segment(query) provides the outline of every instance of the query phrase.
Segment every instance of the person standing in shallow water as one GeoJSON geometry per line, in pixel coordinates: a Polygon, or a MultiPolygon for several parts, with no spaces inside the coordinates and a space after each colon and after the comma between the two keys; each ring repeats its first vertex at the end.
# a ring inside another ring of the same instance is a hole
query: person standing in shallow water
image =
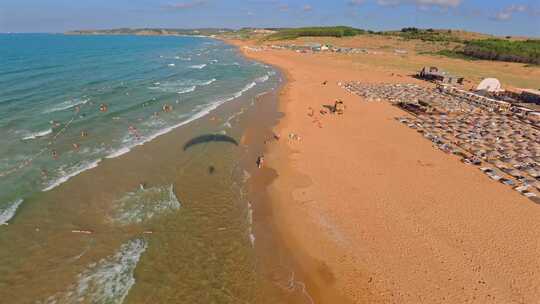
{"type": "Polygon", "coordinates": [[[263,167],[264,161],[264,156],[260,156],[258,157],[256,162],[259,169],[263,167]]]}

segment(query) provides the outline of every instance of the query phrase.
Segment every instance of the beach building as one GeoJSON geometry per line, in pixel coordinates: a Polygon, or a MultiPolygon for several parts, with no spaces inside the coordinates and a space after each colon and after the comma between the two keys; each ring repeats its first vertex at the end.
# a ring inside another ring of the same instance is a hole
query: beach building
{"type": "Polygon", "coordinates": [[[426,80],[435,81],[446,84],[454,84],[452,85],[462,84],[464,79],[463,77],[457,76],[452,75],[442,70],[437,67],[430,66],[426,66],[418,73],[418,77],[426,80]]]}

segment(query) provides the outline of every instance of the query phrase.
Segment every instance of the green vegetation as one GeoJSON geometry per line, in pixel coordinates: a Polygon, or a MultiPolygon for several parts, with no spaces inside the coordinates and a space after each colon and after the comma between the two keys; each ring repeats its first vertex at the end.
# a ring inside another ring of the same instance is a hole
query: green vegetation
{"type": "Polygon", "coordinates": [[[343,26],[337,26],[333,27],[309,27],[299,28],[283,29],[279,29],[278,32],[268,36],[266,39],[269,40],[276,40],[295,39],[301,37],[319,37],[323,36],[328,37],[337,37],[354,36],[365,33],[364,30],[343,26]]]}
{"type": "Polygon", "coordinates": [[[381,33],[384,35],[397,36],[407,40],[411,40],[415,39],[424,41],[437,42],[450,42],[463,43],[462,39],[454,35],[451,30],[443,30],[425,29],[421,29],[413,27],[410,27],[401,29],[401,31],[385,32],[381,33]]]}
{"type": "Polygon", "coordinates": [[[437,52],[430,53],[430,54],[443,56],[451,58],[454,58],[466,60],[477,60],[479,59],[465,54],[461,51],[457,50],[452,50],[444,49],[437,52]]]}
{"type": "Polygon", "coordinates": [[[473,57],[482,59],[504,61],[527,63],[536,64],[540,64],[540,40],[513,41],[500,39],[486,39],[482,40],[475,40],[466,42],[464,47],[463,54],[473,57]]]}

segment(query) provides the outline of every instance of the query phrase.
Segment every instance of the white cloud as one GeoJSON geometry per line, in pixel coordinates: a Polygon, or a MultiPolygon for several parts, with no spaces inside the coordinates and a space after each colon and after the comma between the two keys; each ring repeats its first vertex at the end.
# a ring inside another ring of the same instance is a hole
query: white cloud
{"type": "Polygon", "coordinates": [[[175,10],[180,10],[193,8],[199,6],[206,4],[207,1],[203,0],[195,0],[197,1],[185,2],[176,3],[165,5],[165,8],[175,10]]]}
{"type": "Polygon", "coordinates": [[[518,13],[524,12],[528,10],[528,6],[524,5],[513,4],[497,12],[492,18],[493,20],[500,21],[507,21],[512,19],[513,15],[513,14],[518,13]]]}
{"type": "Polygon", "coordinates": [[[285,12],[289,11],[289,5],[287,4],[282,4],[278,6],[279,11],[285,12]]]}
{"type": "Polygon", "coordinates": [[[310,5],[304,5],[302,9],[304,12],[308,12],[313,10],[313,7],[310,5]]]}
{"type": "Polygon", "coordinates": [[[377,4],[383,6],[395,6],[403,3],[405,1],[397,0],[377,0],[377,4]]]}
{"type": "Polygon", "coordinates": [[[451,7],[455,8],[461,4],[462,0],[414,0],[415,4],[416,4],[420,6],[432,6],[443,7],[447,8],[451,7]]]}
{"type": "Polygon", "coordinates": [[[377,0],[377,4],[383,6],[395,6],[403,4],[410,4],[418,6],[421,10],[428,10],[433,7],[444,9],[453,8],[459,7],[464,0],[377,0]]]}
{"type": "Polygon", "coordinates": [[[366,1],[364,0],[349,0],[348,3],[349,5],[353,6],[357,6],[362,4],[366,1]]]}

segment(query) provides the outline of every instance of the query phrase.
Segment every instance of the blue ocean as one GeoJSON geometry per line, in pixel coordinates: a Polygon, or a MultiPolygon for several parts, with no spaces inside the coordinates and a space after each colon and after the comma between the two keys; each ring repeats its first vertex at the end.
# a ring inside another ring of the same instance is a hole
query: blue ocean
{"type": "Polygon", "coordinates": [[[7,224],[27,198],[53,189],[84,171],[98,166],[102,160],[121,156],[135,147],[204,116],[221,105],[241,96],[255,87],[260,87],[275,74],[270,67],[246,60],[231,46],[214,39],[198,37],[100,36],[78,36],[46,34],[2,34],[0,38],[0,146],[0,224],[7,224]]]}

